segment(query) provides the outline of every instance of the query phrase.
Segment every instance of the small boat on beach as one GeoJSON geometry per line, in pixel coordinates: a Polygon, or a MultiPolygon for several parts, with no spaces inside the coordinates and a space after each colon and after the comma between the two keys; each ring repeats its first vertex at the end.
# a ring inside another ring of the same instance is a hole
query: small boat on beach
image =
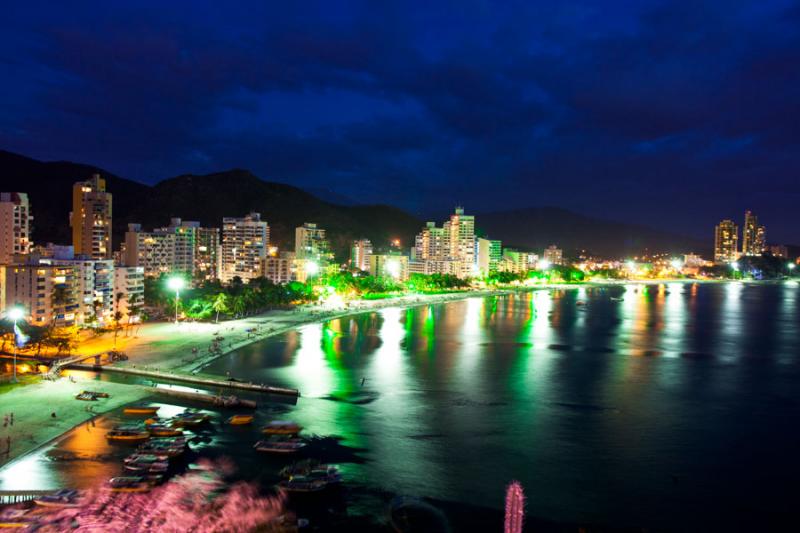
{"type": "Polygon", "coordinates": [[[169,464],[167,460],[159,459],[156,457],[143,456],[131,459],[130,461],[126,459],[124,466],[125,470],[134,473],[152,475],[154,474],[159,475],[166,473],[169,468],[169,464]]]}
{"type": "Polygon", "coordinates": [[[297,435],[303,428],[297,423],[290,421],[272,421],[262,429],[262,433],[269,435],[297,435]]]}
{"type": "Polygon", "coordinates": [[[38,496],[33,502],[42,507],[69,508],[79,507],[80,504],[76,501],[78,495],[78,491],[73,489],[61,489],[53,494],[38,496]]]}
{"type": "Polygon", "coordinates": [[[295,453],[307,445],[301,438],[284,436],[276,439],[274,435],[272,438],[258,441],[254,446],[254,450],[265,453],[279,453],[284,454],[295,453]]]}
{"type": "Polygon", "coordinates": [[[74,397],[78,400],[85,401],[97,401],[97,398],[93,395],[89,393],[85,392],[82,392],[77,395],[74,397]]]}
{"type": "Polygon", "coordinates": [[[145,478],[138,476],[122,476],[111,478],[107,483],[111,491],[116,492],[125,492],[129,493],[146,492],[150,490],[150,485],[145,478]]]}
{"type": "Polygon", "coordinates": [[[138,443],[145,442],[150,438],[150,434],[148,431],[136,428],[132,428],[118,427],[106,433],[106,439],[115,442],[138,443]]]}
{"type": "Polygon", "coordinates": [[[297,476],[302,476],[314,479],[322,480],[329,484],[333,484],[341,482],[341,475],[336,465],[322,464],[314,460],[304,460],[287,466],[280,471],[280,476],[285,479],[290,479],[297,476]]]}
{"type": "Polygon", "coordinates": [[[327,486],[327,482],[320,479],[315,479],[304,476],[293,476],[291,479],[280,481],[278,485],[280,488],[289,492],[318,492],[325,489],[327,486]]]}
{"type": "Polygon", "coordinates": [[[93,391],[89,391],[86,390],[82,391],[82,394],[90,394],[94,396],[96,398],[108,398],[111,396],[107,393],[105,392],[93,391]]]}
{"type": "Polygon", "coordinates": [[[233,425],[247,425],[251,424],[254,418],[252,415],[232,415],[228,420],[228,424],[233,425]]]}
{"type": "Polygon", "coordinates": [[[140,405],[136,406],[128,406],[123,409],[124,414],[135,415],[152,415],[156,414],[160,407],[156,406],[143,406],[140,405]]]}

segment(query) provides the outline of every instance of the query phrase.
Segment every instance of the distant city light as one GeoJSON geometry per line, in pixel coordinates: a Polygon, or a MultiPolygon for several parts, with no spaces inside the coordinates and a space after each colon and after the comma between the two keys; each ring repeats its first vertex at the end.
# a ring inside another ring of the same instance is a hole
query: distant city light
{"type": "Polygon", "coordinates": [[[630,260],[626,262],[626,265],[629,270],[634,270],[636,266],[636,264],[634,261],[630,260]]]}
{"type": "Polygon", "coordinates": [[[740,266],[738,262],[733,262],[729,264],[734,271],[739,271],[740,266]]]}
{"type": "Polygon", "coordinates": [[[24,315],[24,311],[19,307],[12,307],[7,311],[7,315],[10,320],[15,321],[20,320],[24,315]]]}
{"type": "Polygon", "coordinates": [[[545,270],[549,269],[551,265],[550,261],[546,260],[540,260],[538,264],[540,270],[545,270]]]}
{"type": "Polygon", "coordinates": [[[789,270],[793,270],[795,269],[797,265],[794,263],[789,262],[788,265],[789,270]]]}
{"type": "Polygon", "coordinates": [[[677,259],[673,259],[671,262],[671,266],[676,270],[680,270],[683,266],[683,262],[681,260],[677,259]]]}

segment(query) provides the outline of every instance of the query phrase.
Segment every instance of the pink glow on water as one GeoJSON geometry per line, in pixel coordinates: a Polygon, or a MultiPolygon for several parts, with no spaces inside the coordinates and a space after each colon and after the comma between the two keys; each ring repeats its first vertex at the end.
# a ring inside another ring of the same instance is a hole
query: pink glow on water
{"type": "Polygon", "coordinates": [[[504,533],[521,533],[523,525],[525,497],[523,491],[522,485],[516,481],[512,481],[507,488],[506,494],[505,511],[505,520],[504,533]]]}
{"type": "Polygon", "coordinates": [[[243,532],[278,523],[286,513],[284,495],[270,496],[260,496],[255,485],[247,483],[237,483],[229,487],[224,482],[219,473],[230,468],[229,464],[205,462],[200,470],[190,472],[146,493],[115,493],[105,488],[86,493],[81,500],[86,504],[79,508],[63,510],[45,515],[40,531],[52,532],[69,530],[84,533],[95,533],[115,531],[134,533],[155,531],[173,533],[211,533],[220,531],[243,532]]]}

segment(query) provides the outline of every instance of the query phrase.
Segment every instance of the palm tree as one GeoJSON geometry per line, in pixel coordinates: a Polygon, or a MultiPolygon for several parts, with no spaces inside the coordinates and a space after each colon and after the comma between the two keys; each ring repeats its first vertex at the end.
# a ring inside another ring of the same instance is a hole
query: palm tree
{"type": "Polygon", "coordinates": [[[128,330],[126,330],[126,337],[129,331],[132,320],[135,316],[139,316],[140,311],[138,306],[140,299],[140,295],[137,293],[133,293],[128,296],[127,300],[128,314],[128,330]]]}
{"type": "Polygon", "coordinates": [[[229,300],[227,294],[223,292],[219,292],[214,298],[212,304],[212,309],[216,312],[216,316],[215,323],[218,323],[220,311],[224,313],[228,312],[229,300]]]}
{"type": "Polygon", "coordinates": [[[243,295],[239,294],[233,298],[233,303],[232,307],[234,312],[237,317],[243,314],[247,306],[247,303],[243,295]]]}

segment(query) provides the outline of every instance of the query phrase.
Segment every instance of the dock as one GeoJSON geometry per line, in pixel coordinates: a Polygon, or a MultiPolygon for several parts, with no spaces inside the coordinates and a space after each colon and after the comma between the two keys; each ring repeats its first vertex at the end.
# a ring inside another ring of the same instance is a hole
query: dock
{"type": "Polygon", "coordinates": [[[212,404],[217,407],[254,409],[258,406],[255,401],[243,399],[233,396],[226,396],[206,394],[180,390],[176,390],[163,387],[153,387],[152,390],[155,394],[161,394],[181,399],[182,400],[212,404]]]}
{"type": "Polygon", "coordinates": [[[158,370],[102,365],[94,365],[79,363],[72,363],[64,367],[77,370],[110,372],[148,377],[154,380],[168,380],[215,388],[221,387],[275,395],[298,397],[300,393],[297,389],[285,388],[233,380],[210,378],[158,370]]]}
{"type": "Polygon", "coordinates": [[[57,492],[57,490],[0,490],[0,504],[12,504],[29,501],[42,496],[51,495],[57,492]]]}

